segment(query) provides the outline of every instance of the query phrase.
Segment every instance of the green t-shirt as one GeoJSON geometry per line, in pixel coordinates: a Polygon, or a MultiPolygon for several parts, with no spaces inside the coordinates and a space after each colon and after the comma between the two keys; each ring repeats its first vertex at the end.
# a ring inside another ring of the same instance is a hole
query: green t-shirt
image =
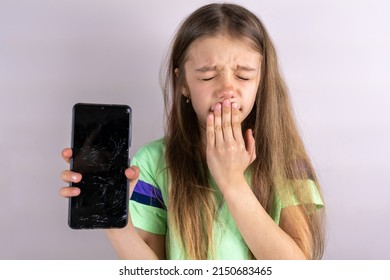
{"type": "MultiPolygon", "coordinates": [[[[130,208],[131,218],[134,226],[148,232],[161,235],[165,235],[165,245],[167,259],[186,259],[183,248],[181,248],[178,242],[178,238],[171,233],[167,221],[167,207],[169,200],[167,181],[168,172],[166,168],[165,157],[165,145],[164,140],[160,139],[146,145],[139,150],[132,161],[132,165],[137,165],[140,169],[140,176],[130,201],[130,208]]],[[[231,259],[236,260],[249,258],[249,250],[238,229],[225,202],[218,209],[214,225],[214,234],[213,238],[214,242],[216,259],[231,259]]],[[[308,187],[312,190],[312,200],[306,203],[313,203],[318,207],[322,207],[323,203],[316,186],[311,180],[307,180],[308,187]]],[[[271,215],[275,222],[279,225],[280,214],[283,207],[277,198],[271,215]]],[[[210,186],[219,192],[218,188],[210,177],[210,186]]]]}

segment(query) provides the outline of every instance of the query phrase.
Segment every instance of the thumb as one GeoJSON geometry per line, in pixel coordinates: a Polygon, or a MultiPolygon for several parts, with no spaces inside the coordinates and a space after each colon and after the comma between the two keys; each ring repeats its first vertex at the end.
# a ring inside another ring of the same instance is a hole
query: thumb
{"type": "Polygon", "coordinates": [[[138,167],[136,166],[132,166],[128,168],[127,168],[125,172],[125,174],[127,178],[129,181],[129,194],[131,198],[132,193],[137,182],[139,177],[140,171],[138,167]]]}
{"type": "Polygon", "coordinates": [[[245,135],[244,137],[246,149],[248,153],[250,156],[250,163],[252,163],[256,158],[256,151],[255,140],[253,136],[253,131],[252,129],[248,129],[245,133],[245,135]]]}

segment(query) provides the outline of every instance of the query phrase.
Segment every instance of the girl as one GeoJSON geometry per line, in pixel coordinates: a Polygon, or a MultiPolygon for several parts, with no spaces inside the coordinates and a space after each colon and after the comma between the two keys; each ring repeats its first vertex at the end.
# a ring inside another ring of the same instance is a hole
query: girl
{"type": "MultiPolygon", "coordinates": [[[[178,31],[174,40],[169,60],[164,91],[167,119],[166,134],[164,138],[145,145],[133,159],[132,166],[126,170],[132,195],[130,205],[131,218],[125,229],[110,229],[106,232],[120,258],[141,259],[321,259],[324,247],[321,208],[323,204],[316,176],[296,127],[291,109],[286,86],[279,72],[275,50],[264,26],[255,15],[243,7],[233,4],[210,4],[198,9],[185,20],[178,31]]],[[[79,182],[82,175],[68,170],[61,174],[65,182],[79,182]]],[[[60,190],[63,197],[79,195],[80,189],[65,187],[60,190]]],[[[68,161],[72,155],[71,149],[64,149],[63,158],[68,161]]]]}

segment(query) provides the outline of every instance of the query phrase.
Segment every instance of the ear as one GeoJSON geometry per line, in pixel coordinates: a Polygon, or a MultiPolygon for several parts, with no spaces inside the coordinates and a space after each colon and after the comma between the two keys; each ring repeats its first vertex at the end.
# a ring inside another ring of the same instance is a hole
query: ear
{"type": "MultiPolygon", "coordinates": [[[[183,96],[188,97],[189,97],[189,94],[187,89],[186,86],[184,86],[181,88],[181,92],[183,96]]],[[[175,71],[176,78],[180,77],[179,76],[179,72],[180,73],[178,68],[175,68],[174,73],[175,71]]]]}

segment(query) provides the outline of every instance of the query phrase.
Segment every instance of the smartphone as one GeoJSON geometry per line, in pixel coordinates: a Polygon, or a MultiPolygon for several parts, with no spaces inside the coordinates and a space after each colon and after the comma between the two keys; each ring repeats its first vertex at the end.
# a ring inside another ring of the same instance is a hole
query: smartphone
{"type": "Polygon", "coordinates": [[[78,183],[73,183],[69,185],[78,187],[81,191],[80,195],[69,199],[68,223],[70,228],[75,229],[116,228],[122,228],[127,225],[129,196],[128,191],[128,181],[124,173],[129,164],[129,150],[131,146],[131,108],[125,105],[76,103],[73,107],[72,128],[72,148],[73,154],[70,164],[71,170],[82,174],[82,180],[78,183]]]}

